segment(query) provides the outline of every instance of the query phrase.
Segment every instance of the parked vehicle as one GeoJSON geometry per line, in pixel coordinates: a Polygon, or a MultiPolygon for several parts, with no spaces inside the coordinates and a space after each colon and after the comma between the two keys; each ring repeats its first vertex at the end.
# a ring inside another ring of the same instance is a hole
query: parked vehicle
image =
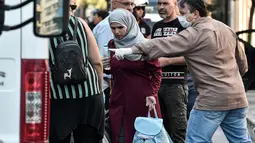
{"type": "Polygon", "coordinates": [[[49,105],[50,84],[48,60],[48,51],[47,47],[48,41],[48,37],[57,36],[64,34],[68,27],[69,0],[53,0],[49,1],[43,0],[27,0],[20,4],[21,0],[0,0],[0,143],[47,143],[49,136],[49,105]],[[8,25],[16,25],[14,26],[6,26],[8,25]]]}

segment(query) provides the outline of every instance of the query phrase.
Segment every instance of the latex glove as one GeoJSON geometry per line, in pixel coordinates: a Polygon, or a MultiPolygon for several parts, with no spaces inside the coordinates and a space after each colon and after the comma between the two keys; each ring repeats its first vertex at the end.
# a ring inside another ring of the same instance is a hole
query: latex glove
{"type": "Polygon", "coordinates": [[[110,57],[103,57],[102,60],[104,70],[105,68],[109,68],[110,66],[110,57]]]}
{"type": "Polygon", "coordinates": [[[133,53],[133,52],[131,48],[123,48],[119,49],[109,49],[109,51],[115,52],[114,58],[115,56],[117,60],[123,60],[124,59],[124,55],[134,54],[133,53]]]}
{"type": "Polygon", "coordinates": [[[149,96],[147,97],[146,98],[146,106],[150,107],[149,108],[149,111],[153,110],[154,106],[155,108],[156,100],[154,96],[149,96]]]}

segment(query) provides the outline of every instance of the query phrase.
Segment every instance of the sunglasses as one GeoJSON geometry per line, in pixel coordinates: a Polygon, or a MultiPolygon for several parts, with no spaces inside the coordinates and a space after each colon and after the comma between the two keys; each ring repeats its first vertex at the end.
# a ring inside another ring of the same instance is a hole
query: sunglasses
{"type": "Polygon", "coordinates": [[[77,7],[77,5],[73,4],[71,5],[69,5],[72,10],[75,10],[77,7]]]}

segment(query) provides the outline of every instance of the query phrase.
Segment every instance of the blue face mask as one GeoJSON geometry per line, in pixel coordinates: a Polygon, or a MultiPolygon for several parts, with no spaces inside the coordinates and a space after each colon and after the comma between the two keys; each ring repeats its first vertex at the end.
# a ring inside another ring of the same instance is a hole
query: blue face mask
{"type": "Polygon", "coordinates": [[[192,24],[192,23],[187,21],[185,16],[178,16],[179,21],[181,25],[185,28],[187,28],[191,26],[192,24]]]}

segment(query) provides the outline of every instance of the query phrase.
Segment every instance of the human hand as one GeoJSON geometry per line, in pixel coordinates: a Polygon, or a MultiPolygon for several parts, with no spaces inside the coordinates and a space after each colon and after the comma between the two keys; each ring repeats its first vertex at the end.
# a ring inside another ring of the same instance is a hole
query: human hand
{"type": "Polygon", "coordinates": [[[153,110],[154,106],[155,108],[156,100],[154,96],[149,96],[147,97],[146,98],[146,106],[150,107],[149,108],[149,111],[153,110]]]}
{"type": "Polygon", "coordinates": [[[114,57],[118,60],[123,60],[124,59],[124,55],[134,54],[133,53],[133,52],[131,48],[122,48],[120,49],[109,49],[109,51],[114,52],[115,52],[115,53],[114,57]]]}

